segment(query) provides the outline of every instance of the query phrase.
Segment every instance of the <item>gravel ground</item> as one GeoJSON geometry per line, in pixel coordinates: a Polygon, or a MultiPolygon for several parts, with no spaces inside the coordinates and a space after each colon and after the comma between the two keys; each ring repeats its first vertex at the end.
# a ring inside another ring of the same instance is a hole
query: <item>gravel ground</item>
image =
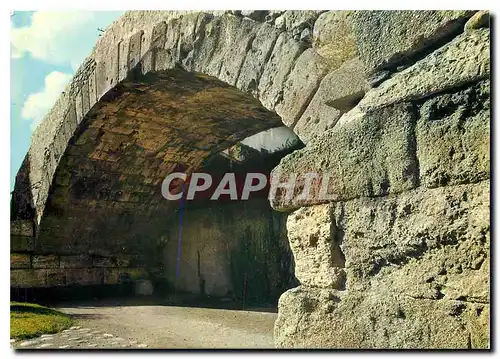
{"type": "Polygon", "coordinates": [[[174,349],[219,348],[223,349],[238,348],[274,348],[273,339],[273,327],[277,314],[269,311],[223,309],[175,306],[171,305],[117,304],[100,302],[96,304],[80,304],[58,305],[56,309],[73,316],[76,321],[76,326],[55,335],[46,335],[30,340],[10,342],[15,349],[31,349],[35,348],[58,349],[98,349],[151,348],[174,349]]]}

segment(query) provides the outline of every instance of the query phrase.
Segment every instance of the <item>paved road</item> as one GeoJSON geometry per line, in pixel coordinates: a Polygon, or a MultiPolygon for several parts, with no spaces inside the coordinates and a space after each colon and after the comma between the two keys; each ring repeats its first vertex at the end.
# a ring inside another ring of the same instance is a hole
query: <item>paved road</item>
{"type": "Polygon", "coordinates": [[[273,327],[277,314],[269,311],[251,311],[224,309],[184,307],[170,305],[136,304],[108,305],[99,301],[99,306],[90,304],[74,304],[57,306],[57,309],[73,316],[76,320],[76,328],[55,335],[28,341],[13,343],[15,348],[45,348],[49,349],[66,348],[165,348],[169,349],[192,348],[273,348],[273,327]]]}

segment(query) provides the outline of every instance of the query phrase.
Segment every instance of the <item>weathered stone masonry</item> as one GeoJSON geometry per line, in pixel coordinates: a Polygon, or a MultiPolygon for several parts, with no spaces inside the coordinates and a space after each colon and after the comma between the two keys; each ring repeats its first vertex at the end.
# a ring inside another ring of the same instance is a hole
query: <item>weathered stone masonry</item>
{"type": "MultiPolygon", "coordinates": [[[[335,196],[333,201],[299,200],[300,185],[290,200],[280,195],[270,206],[288,213],[287,234],[295,261],[295,273],[301,285],[282,294],[274,333],[277,347],[392,348],[482,348],[489,347],[489,180],[490,73],[489,14],[483,11],[263,11],[195,12],[131,11],[110,26],[33,136],[31,148],[17,177],[12,206],[12,285],[23,284],[28,271],[37,277],[35,256],[49,256],[39,263],[64,263],[62,256],[87,254],[91,269],[101,273],[97,258],[112,258],[123,255],[144,254],[150,271],[155,271],[156,240],[171,229],[172,207],[160,205],[159,184],[166,174],[180,167],[192,172],[221,151],[258,132],[284,124],[292,128],[306,146],[283,158],[272,174],[286,178],[290,172],[319,172],[331,175],[329,192],[335,196]],[[30,252],[29,270],[27,257],[15,253],[30,252]]],[[[43,269],[45,284],[49,283],[49,269],[43,269]]]]}

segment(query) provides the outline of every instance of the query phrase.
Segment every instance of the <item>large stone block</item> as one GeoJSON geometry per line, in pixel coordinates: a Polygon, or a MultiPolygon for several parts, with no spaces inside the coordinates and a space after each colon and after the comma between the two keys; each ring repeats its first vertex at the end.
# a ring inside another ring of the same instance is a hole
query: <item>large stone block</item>
{"type": "Polygon", "coordinates": [[[10,268],[13,269],[26,269],[31,268],[31,255],[22,253],[11,253],[10,256],[10,268]]]}
{"type": "Polygon", "coordinates": [[[362,64],[359,59],[356,58],[348,61],[338,69],[330,73],[323,78],[319,87],[311,101],[298,121],[293,128],[294,131],[304,143],[308,143],[312,138],[323,133],[334,126],[342,115],[352,109],[361,99],[369,89],[369,85],[363,69],[362,64]]]}
{"type": "Polygon", "coordinates": [[[344,232],[342,248],[345,256],[348,275],[348,286],[353,287],[356,283],[360,284],[380,272],[397,268],[411,261],[418,260],[414,265],[420,264],[421,268],[413,274],[422,283],[434,276],[436,281],[447,280],[437,275],[441,271],[455,275],[465,270],[475,271],[488,256],[489,247],[487,243],[490,229],[489,218],[489,181],[484,181],[477,184],[473,184],[427,189],[423,187],[403,193],[395,197],[387,197],[376,199],[362,198],[350,201],[335,209],[335,222],[344,232]],[[426,263],[419,261],[426,252],[429,257],[426,263]]]}
{"type": "Polygon", "coordinates": [[[87,255],[61,255],[60,258],[60,267],[63,268],[87,268],[92,267],[92,260],[91,256],[87,255]]]}
{"type": "Polygon", "coordinates": [[[313,49],[307,49],[298,57],[293,68],[288,76],[286,81],[283,86],[283,91],[282,100],[277,104],[275,109],[277,113],[282,119],[285,124],[293,128],[296,122],[302,114],[316,92],[319,86],[321,80],[328,70],[323,58],[316,53],[313,49]]]}
{"type": "Polygon", "coordinates": [[[428,187],[434,187],[462,183],[473,183],[490,177],[490,87],[489,81],[483,81],[473,86],[457,92],[444,94],[425,101],[420,108],[420,116],[416,128],[417,154],[419,161],[421,184],[428,187]]]}
{"type": "Polygon", "coordinates": [[[355,11],[351,19],[356,39],[356,44],[358,52],[366,67],[367,73],[371,74],[377,70],[396,65],[406,58],[416,54],[426,48],[434,46],[441,41],[449,39],[449,37],[460,33],[468,18],[473,15],[475,11],[412,11],[407,10],[399,11],[367,11],[355,11]]]}
{"type": "Polygon", "coordinates": [[[59,257],[56,255],[33,255],[33,261],[32,259],[34,269],[59,268],[59,257]]]}
{"type": "MultiPolygon", "coordinates": [[[[254,41],[256,34],[259,28],[255,22],[244,18],[238,25],[238,29],[234,35],[226,38],[227,43],[218,78],[234,86],[238,79],[239,74],[252,42],[254,41]],[[231,38],[231,42],[227,41],[231,38]]],[[[222,41],[220,37],[218,41],[222,41]]]]}
{"type": "Polygon", "coordinates": [[[272,26],[268,24],[262,24],[258,29],[247,53],[240,72],[236,86],[243,91],[252,93],[255,97],[258,93],[258,85],[264,69],[264,66],[269,58],[274,45],[277,39],[279,32],[272,26]]]}
{"type": "Polygon", "coordinates": [[[180,17],[179,22],[179,35],[177,43],[177,51],[180,63],[187,71],[191,70],[192,66],[192,57],[193,51],[197,37],[197,26],[198,20],[200,13],[196,12],[194,13],[187,13],[180,17]]]}
{"type": "Polygon", "coordinates": [[[278,37],[268,62],[265,66],[258,87],[260,101],[267,109],[274,109],[276,104],[282,101],[283,97],[283,86],[298,56],[305,50],[305,46],[292,38],[286,32],[282,32],[278,37]]]}
{"type": "Polygon", "coordinates": [[[128,45],[127,62],[128,70],[134,69],[136,65],[140,62],[141,58],[141,48],[144,35],[144,31],[141,30],[131,36],[129,40],[128,45]]]}
{"type": "Polygon", "coordinates": [[[287,31],[290,34],[297,40],[299,40],[304,30],[312,30],[316,20],[322,11],[314,10],[287,10],[273,21],[275,25],[278,29],[287,31]]]}
{"type": "Polygon", "coordinates": [[[112,258],[107,257],[93,256],[92,261],[92,266],[95,267],[115,267],[118,265],[114,262],[116,261],[112,258]]]}
{"type": "Polygon", "coordinates": [[[99,285],[104,283],[104,274],[103,269],[99,268],[74,268],[70,269],[66,269],[66,285],[99,285]]]}
{"type": "Polygon", "coordinates": [[[337,241],[338,237],[337,229],[335,225],[335,219],[332,215],[332,207],[327,204],[316,206],[302,208],[292,213],[287,219],[287,232],[290,245],[295,261],[295,275],[302,285],[314,287],[319,287],[335,289],[343,289],[345,280],[344,263],[344,258],[337,241]]]}
{"type": "Polygon", "coordinates": [[[384,82],[378,87],[368,92],[359,105],[361,109],[366,110],[404,101],[417,100],[448,90],[460,87],[472,82],[490,78],[490,43],[489,38],[490,34],[488,29],[480,29],[468,33],[464,33],[423,59],[384,82]]]}
{"type": "Polygon", "coordinates": [[[35,243],[35,238],[33,237],[19,236],[12,236],[11,234],[10,241],[10,250],[13,252],[30,252],[34,251],[35,243]]]}
{"type": "Polygon", "coordinates": [[[46,286],[46,274],[44,270],[26,269],[10,269],[10,286],[19,288],[42,287],[46,286]]]}
{"type": "Polygon", "coordinates": [[[287,181],[295,174],[296,178],[293,195],[281,188],[277,189],[274,197],[269,200],[273,209],[288,210],[302,206],[350,199],[365,196],[371,197],[397,193],[416,187],[418,183],[418,170],[414,145],[413,130],[416,120],[416,115],[411,105],[405,103],[399,105],[362,114],[357,118],[341,126],[337,126],[312,140],[305,148],[294,152],[282,159],[280,163],[271,173],[272,186],[287,181]],[[308,193],[302,193],[307,186],[306,173],[317,173],[317,178],[311,181],[308,193]]]}
{"type": "Polygon", "coordinates": [[[46,276],[46,286],[50,287],[57,286],[65,286],[66,284],[66,270],[64,269],[47,269],[45,270],[46,276]]]}
{"type": "MultiPolygon", "coordinates": [[[[315,288],[307,283],[284,293],[279,300],[278,318],[275,324],[275,343],[278,348],[372,348],[400,349],[447,348],[488,348],[490,344],[489,320],[490,294],[490,249],[489,180],[481,183],[428,189],[421,187],[398,195],[379,198],[363,198],[332,204],[330,224],[336,228],[337,240],[345,257],[345,268],[347,276],[346,290],[315,288]]],[[[317,206],[295,226],[289,236],[293,239],[316,228],[328,232],[325,219],[326,207],[317,206]],[[320,221],[325,224],[317,226],[320,221]]],[[[310,256],[296,256],[296,268],[304,268],[307,262],[312,271],[315,266],[310,256]]],[[[322,260],[323,264],[334,259],[333,255],[322,260]]],[[[302,243],[302,252],[308,243],[302,243]]]]}
{"type": "Polygon", "coordinates": [[[219,43],[220,29],[221,31],[220,25],[223,18],[210,16],[209,14],[204,13],[199,16],[198,21],[197,32],[200,38],[196,42],[193,51],[193,55],[192,66],[193,70],[198,72],[207,73],[209,68],[212,57],[219,43]]]}
{"type": "Polygon", "coordinates": [[[143,267],[139,267],[135,268],[103,268],[104,277],[103,284],[114,284],[136,282],[134,281],[141,280],[149,278],[147,269],[143,267]]]}
{"type": "Polygon", "coordinates": [[[29,220],[16,220],[10,222],[10,232],[11,236],[28,236],[30,237],[34,236],[34,232],[33,221],[29,220]]]}
{"type": "Polygon", "coordinates": [[[337,69],[345,62],[357,56],[356,39],[352,27],[351,17],[354,11],[327,11],[320,15],[314,24],[313,35],[313,47],[325,60],[329,67],[330,71],[337,69]]]}

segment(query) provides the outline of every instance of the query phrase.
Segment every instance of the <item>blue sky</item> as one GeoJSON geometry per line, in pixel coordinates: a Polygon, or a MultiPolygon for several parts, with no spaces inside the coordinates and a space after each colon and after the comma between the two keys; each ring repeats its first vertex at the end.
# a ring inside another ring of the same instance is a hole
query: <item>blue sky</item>
{"type": "Polygon", "coordinates": [[[100,33],[97,28],[104,29],[121,15],[124,11],[87,11],[53,12],[42,11],[36,12],[19,12],[15,11],[11,17],[11,29],[10,33],[11,43],[11,100],[10,104],[11,114],[11,145],[10,188],[13,189],[16,174],[29,148],[31,133],[51,107],[82,61],[91,51],[100,33]]]}

